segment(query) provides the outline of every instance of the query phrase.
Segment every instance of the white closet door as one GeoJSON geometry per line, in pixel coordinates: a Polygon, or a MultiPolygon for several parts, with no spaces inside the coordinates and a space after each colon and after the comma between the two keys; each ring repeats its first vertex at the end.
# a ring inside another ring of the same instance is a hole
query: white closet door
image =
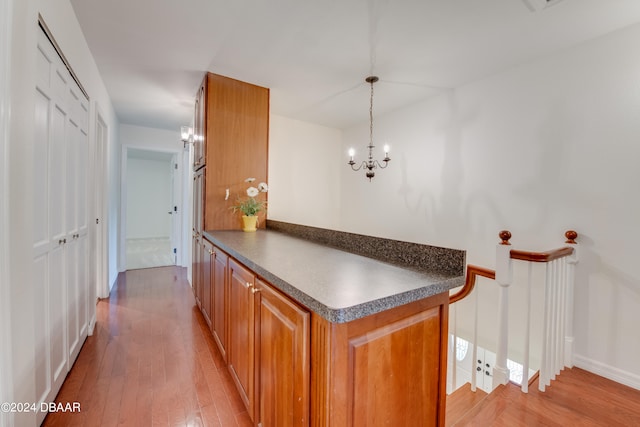
{"type": "MultiPolygon", "coordinates": [[[[41,30],[38,41],[38,60],[35,113],[34,186],[34,268],[36,353],[36,391],[39,402],[53,401],[76,357],[87,335],[88,302],[87,257],[87,239],[86,174],[88,147],[88,102],[46,36],[41,30]]],[[[38,414],[40,423],[46,414],[38,414]]]]}

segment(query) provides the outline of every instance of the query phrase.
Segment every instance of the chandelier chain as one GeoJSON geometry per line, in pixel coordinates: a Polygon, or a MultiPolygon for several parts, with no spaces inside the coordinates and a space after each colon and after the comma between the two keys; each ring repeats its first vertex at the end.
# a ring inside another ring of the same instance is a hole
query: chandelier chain
{"type": "Polygon", "coordinates": [[[373,100],[374,90],[373,85],[373,81],[369,84],[371,85],[370,96],[370,107],[369,111],[370,119],[370,144],[369,158],[371,159],[372,157],[371,148],[373,148],[373,100]]]}

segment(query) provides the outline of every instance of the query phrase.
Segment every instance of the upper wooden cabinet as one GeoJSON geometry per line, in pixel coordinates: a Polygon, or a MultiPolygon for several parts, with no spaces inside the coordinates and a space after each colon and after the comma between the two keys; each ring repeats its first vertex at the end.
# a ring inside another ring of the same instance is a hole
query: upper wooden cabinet
{"type": "Polygon", "coordinates": [[[205,77],[197,93],[195,102],[194,123],[194,162],[193,167],[195,171],[206,165],[206,147],[205,143],[206,137],[206,125],[205,114],[206,110],[207,78],[205,77]]]}
{"type": "Polygon", "coordinates": [[[232,214],[229,209],[235,202],[238,195],[244,196],[247,187],[243,180],[252,176],[255,180],[267,182],[269,114],[269,89],[222,76],[208,73],[205,77],[196,97],[194,124],[194,170],[206,167],[204,218],[204,230],[216,230],[241,229],[240,216],[232,214]],[[226,189],[231,190],[229,199],[225,200],[226,189]]]}

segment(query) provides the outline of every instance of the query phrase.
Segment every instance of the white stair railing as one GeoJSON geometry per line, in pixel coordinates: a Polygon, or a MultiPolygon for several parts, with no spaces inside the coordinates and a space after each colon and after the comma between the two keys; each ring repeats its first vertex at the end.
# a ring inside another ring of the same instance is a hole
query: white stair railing
{"type": "MultiPolygon", "coordinates": [[[[544,263],[545,267],[544,290],[543,305],[543,321],[539,381],[539,388],[542,392],[563,368],[573,366],[573,297],[575,277],[575,265],[578,261],[577,233],[571,230],[565,233],[567,246],[546,252],[534,252],[511,249],[511,232],[504,230],[499,235],[501,240],[496,249],[496,271],[470,265],[467,266],[467,279],[463,289],[450,297],[450,305],[472,293],[477,275],[496,280],[499,286],[496,362],[493,368],[493,388],[500,384],[508,384],[510,373],[507,364],[509,349],[508,337],[509,333],[509,287],[513,285],[513,271],[514,261],[527,262],[526,304],[523,315],[525,316],[524,345],[523,377],[521,388],[523,392],[528,393],[528,375],[530,364],[531,322],[531,299],[533,283],[533,264],[544,263]]],[[[472,338],[474,357],[477,345],[477,293],[476,293],[474,330],[472,338]]],[[[475,375],[471,376],[471,389],[475,391],[475,375]]],[[[454,329],[454,347],[457,334],[454,329]]]]}

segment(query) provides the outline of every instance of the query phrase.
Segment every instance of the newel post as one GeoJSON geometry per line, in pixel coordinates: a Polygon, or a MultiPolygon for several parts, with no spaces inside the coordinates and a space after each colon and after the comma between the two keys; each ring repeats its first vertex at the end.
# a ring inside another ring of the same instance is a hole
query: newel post
{"type": "Polygon", "coordinates": [[[564,234],[567,240],[564,242],[574,248],[573,252],[567,259],[568,270],[567,273],[567,286],[566,305],[565,332],[564,355],[564,366],[571,368],[573,367],[573,350],[574,344],[573,323],[574,301],[575,271],[575,267],[579,260],[578,251],[579,246],[576,241],[578,234],[575,230],[569,230],[564,234]]]}
{"type": "Polygon", "coordinates": [[[507,368],[508,348],[508,289],[512,282],[512,264],[510,256],[510,244],[511,232],[504,230],[499,233],[501,241],[496,248],[496,273],[495,280],[500,286],[500,290],[498,306],[498,331],[496,361],[493,372],[493,388],[501,384],[507,384],[509,380],[509,369],[507,368]]]}

